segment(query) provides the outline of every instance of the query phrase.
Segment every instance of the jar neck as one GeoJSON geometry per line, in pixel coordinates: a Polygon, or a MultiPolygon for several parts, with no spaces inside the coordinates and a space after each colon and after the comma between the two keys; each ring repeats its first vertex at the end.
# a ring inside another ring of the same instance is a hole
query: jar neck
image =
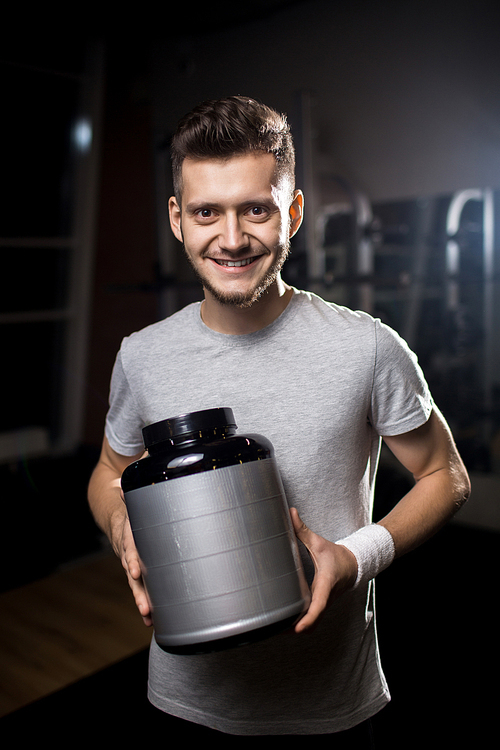
{"type": "Polygon", "coordinates": [[[154,455],[172,447],[179,447],[190,443],[207,442],[211,442],[217,440],[226,439],[236,434],[236,428],[231,426],[225,426],[193,431],[178,436],[174,436],[149,446],[148,451],[150,455],[154,455]]]}

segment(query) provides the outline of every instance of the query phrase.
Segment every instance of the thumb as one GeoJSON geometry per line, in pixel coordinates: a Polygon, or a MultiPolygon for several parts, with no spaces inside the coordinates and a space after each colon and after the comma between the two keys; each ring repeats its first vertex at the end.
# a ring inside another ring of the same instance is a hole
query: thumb
{"type": "Polygon", "coordinates": [[[311,531],[302,520],[296,508],[291,506],[290,510],[290,514],[295,534],[300,541],[309,549],[313,536],[315,536],[314,532],[311,531]]]}

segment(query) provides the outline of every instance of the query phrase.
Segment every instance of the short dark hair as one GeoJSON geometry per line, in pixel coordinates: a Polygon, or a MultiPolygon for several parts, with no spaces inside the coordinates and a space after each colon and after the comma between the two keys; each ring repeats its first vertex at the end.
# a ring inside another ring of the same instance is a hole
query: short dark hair
{"type": "Polygon", "coordinates": [[[185,158],[212,158],[227,159],[233,156],[258,151],[271,154],[275,157],[278,180],[286,176],[290,181],[292,190],[294,185],[295,155],[292,136],[286,117],[273,109],[250,98],[241,96],[232,96],[219,100],[209,100],[200,104],[182,118],[171,141],[171,152],[174,192],[180,205],[182,189],[182,164],[185,158]]]}

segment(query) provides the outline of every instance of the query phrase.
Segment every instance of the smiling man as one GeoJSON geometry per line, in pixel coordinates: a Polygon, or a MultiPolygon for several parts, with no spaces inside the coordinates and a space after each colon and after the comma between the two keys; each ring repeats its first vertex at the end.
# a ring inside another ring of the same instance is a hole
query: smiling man
{"type": "MultiPolygon", "coordinates": [[[[302,217],[302,195],[300,191],[291,192],[291,181],[288,175],[276,176],[276,158],[270,153],[257,152],[234,156],[228,159],[205,159],[185,158],[182,169],[182,198],[171,198],[169,203],[171,226],[176,237],[183,243],[187,256],[205,291],[202,315],[207,326],[230,333],[227,317],[229,311],[220,309],[222,305],[247,309],[259,301],[259,316],[267,315],[268,323],[275,319],[285,308],[290,298],[290,289],[286,290],[281,280],[280,272],[289,252],[291,238],[299,228],[302,217]]],[[[247,315],[239,317],[254,329],[255,324],[247,315]]]]}
{"type": "Polygon", "coordinates": [[[202,103],[182,120],[171,144],[175,196],[169,200],[170,223],[202,285],[204,299],[125,339],[115,361],[101,457],[90,482],[89,501],[97,522],[107,534],[124,567],[139,611],[148,626],[153,622],[120,486],[120,476],[128,464],[142,455],[142,427],[178,414],[221,406],[233,408],[240,431],[264,434],[273,442],[311,590],[311,605],[292,630],[237,649],[192,656],[165,653],[151,640],[148,696],[168,732],[180,721],[184,739],[216,737],[219,746],[231,743],[231,736],[311,735],[329,747],[373,748],[370,720],[390,699],[378,651],[374,611],[374,577],[397,558],[426,540],[451,518],[469,494],[468,478],[448,428],[434,403],[415,356],[395,332],[367,314],[346,309],[285,284],[280,273],[303,215],[303,195],[295,188],[293,143],[285,117],[244,96],[202,103]],[[372,511],[375,478],[382,439],[415,479],[414,486],[384,518],[373,524],[372,511]]]}

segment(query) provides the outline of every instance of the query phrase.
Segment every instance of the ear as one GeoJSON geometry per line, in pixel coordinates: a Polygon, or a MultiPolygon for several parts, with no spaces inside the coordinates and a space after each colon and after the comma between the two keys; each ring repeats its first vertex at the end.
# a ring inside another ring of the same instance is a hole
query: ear
{"type": "Polygon", "coordinates": [[[290,221],[289,237],[292,238],[296,233],[300,227],[303,219],[304,199],[303,193],[299,190],[295,190],[294,197],[289,209],[290,221]]]}
{"type": "Polygon", "coordinates": [[[182,231],[181,224],[181,209],[179,206],[175,197],[171,197],[168,204],[170,223],[172,231],[176,238],[182,243],[183,241],[182,231]]]}

